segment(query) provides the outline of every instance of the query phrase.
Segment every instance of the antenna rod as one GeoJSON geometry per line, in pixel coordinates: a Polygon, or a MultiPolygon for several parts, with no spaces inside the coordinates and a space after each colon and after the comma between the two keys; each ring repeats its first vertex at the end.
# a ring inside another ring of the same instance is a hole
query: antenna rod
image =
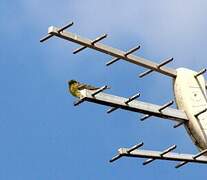
{"type": "MultiPolygon", "coordinates": [[[[57,31],[59,33],[66,29],[70,27],[74,24],[74,22],[70,22],[70,23],[64,26],[57,31]]],[[[55,35],[51,34],[48,34],[47,36],[43,37],[40,41],[41,43],[49,39],[55,35]]]]}
{"type": "MultiPolygon", "coordinates": [[[[171,60],[172,62],[174,58],[170,58],[166,60],[157,65],[158,70],[159,69],[163,66],[171,62],[171,60]]],[[[148,70],[140,74],[139,77],[141,78],[153,72],[155,70],[151,69],[149,70],[148,70]]]]}
{"type": "Polygon", "coordinates": [[[105,44],[97,43],[95,46],[91,44],[91,40],[80,36],[70,32],[63,31],[62,33],[58,33],[58,30],[59,28],[52,26],[48,28],[48,33],[59,37],[66,40],[79,44],[83,46],[87,46],[89,48],[99,51],[117,58],[119,58],[137,65],[159,72],[173,78],[175,78],[177,74],[176,70],[171,68],[165,67],[161,68],[157,68],[157,66],[158,64],[146,59],[130,54],[130,55],[125,56],[126,52],[123,51],[106,45],[105,44]]]}
{"type": "Polygon", "coordinates": [[[175,102],[173,101],[171,101],[167,103],[160,108],[159,111],[160,112],[170,106],[175,102]]]}
{"type": "Polygon", "coordinates": [[[98,90],[92,94],[92,96],[94,96],[98,94],[108,88],[108,86],[104,86],[100,88],[98,90]]]}
{"type": "Polygon", "coordinates": [[[138,93],[128,99],[125,103],[126,104],[127,104],[132,101],[138,98],[139,96],[140,98],[140,93],[138,93]]]}
{"type": "Polygon", "coordinates": [[[129,149],[128,148],[127,153],[130,153],[135,150],[143,146],[145,144],[142,142],[140,143],[136,145],[135,145],[129,149]]]}
{"type": "MultiPolygon", "coordinates": [[[[92,44],[90,45],[95,45],[95,43],[96,43],[107,37],[107,34],[103,34],[102,36],[98,37],[90,43],[92,44]]],[[[73,51],[73,54],[76,54],[83,50],[87,48],[87,46],[81,46],[81,47],[73,51]]]]}
{"type": "MultiPolygon", "coordinates": [[[[136,47],[131,49],[124,54],[125,58],[126,57],[130,54],[131,54],[136,51],[140,49],[141,46],[139,45],[137,46],[136,47]]],[[[108,66],[116,62],[122,58],[118,58],[116,57],[114,58],[110,61],[106,63],[106,66],[108,66]]]]}
{"type": "Polygon", "coordinates": [[[207,70],[207,69],[202,69],[202,70],[198,72],[195,76],[195,78],[196,78],[201,75],[205,73],[207,70]]]}

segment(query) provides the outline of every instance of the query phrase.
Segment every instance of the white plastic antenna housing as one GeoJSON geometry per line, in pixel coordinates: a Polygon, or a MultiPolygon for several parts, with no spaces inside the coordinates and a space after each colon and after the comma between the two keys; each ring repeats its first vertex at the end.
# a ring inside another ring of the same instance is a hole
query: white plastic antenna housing
{"type": "Polygon", "coordinates": [[[207,107],[207,100],[205,84],[205,80],[203,75],[200,75],[196,77],[194,76],[198,73],[197,72],[184,68],[178,68],[177,71],[177,76],[175,80],[174,81],[174,91],[177,105],[179,109],[184,110],[190,122],[185,125],[185,126],[194,143],[200,150],[207,149],[207,113],[205,110],[207,107]]]}

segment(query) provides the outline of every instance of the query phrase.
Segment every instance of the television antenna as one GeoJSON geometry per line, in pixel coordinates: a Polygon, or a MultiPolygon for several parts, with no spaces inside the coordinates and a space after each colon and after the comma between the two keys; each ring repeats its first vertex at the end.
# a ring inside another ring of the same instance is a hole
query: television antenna
{"type": "Polygon", "coordinates": [[[78,101],[74,103],[75,106],[79,105],[85,101],[112,107],[106,113],[111,113],[118,109],[123,109],[129,111],[141,113],[145,115],[141,118],[142,122],[152,116],[158,117],[164,119],[168,119],[176,122],[174,129],[182,125],[186,128],[188,134],[199,151],[197,154],[181,154],[171,152],[176,149],[176,145],[171,146],[162,151],[155,151],[139,149],[144,145],[143,141],[129,148],[120,148],[117,155],[110,160],[111,163],[123,157],[131,157],[148,158],[142,165],[146,165],[156,160],[165,160],[176,161],[180,162],[174,167],[179,168],[189,163],[200,163],[207,164],[207,94],[206,92],[207,84],[203,75],[207,69],[203,69],[198,72],[185,68],[173,69],[165,66],[174,60],[173,58],[169,58],[159,63],[155,63],[146,59],[133,55],[134,52],[140,49],[139,45],[127,51],[123,51],[100,43],[100,41],[106,38],[107,34],[102,35],[93,40],[85,38],[73,33],[65,31],[75,23],[71,22],[61,28],[53,26],[48,28],[48,35],[40,40],[40,42],[44,42],[49,39],[55,36],[65,40],[73,42],[81,45],[78,49],[74,50],[73,54],[79,53],[85,49],[89,48],[112,56],[114,58],[105,64],[109,66],[121,60],[123,60],[143,67],[149,69],[138,76],[142,78],[154,72],[157,72],[172,78],[173,82],[173,88],[176,102],[178,109],[170,108],[174,101],[170,101],[163,105],[157,105],[136,100],[141,94],[137,93],[129,98],[120,97],[102,92],[107,89],[107,85],[95,90],[87,89],[87,88],[79,90],[80,96],[78,101]]]}

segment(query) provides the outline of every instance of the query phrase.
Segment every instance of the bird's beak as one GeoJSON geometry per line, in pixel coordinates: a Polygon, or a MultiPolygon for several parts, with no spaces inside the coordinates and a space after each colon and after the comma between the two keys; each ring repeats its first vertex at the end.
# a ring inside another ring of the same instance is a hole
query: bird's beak
{"type": "Polygon", "coordinates": [[[70,92],[70,83],[69,82],[71,81],[68,81],[68,92],[70,92]]]}

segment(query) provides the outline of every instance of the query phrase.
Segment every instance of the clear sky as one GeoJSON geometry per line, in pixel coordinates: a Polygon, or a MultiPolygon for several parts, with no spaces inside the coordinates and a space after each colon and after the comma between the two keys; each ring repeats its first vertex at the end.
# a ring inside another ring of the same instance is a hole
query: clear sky
{"type": "Polygon", "coordinates": [[[161,150],[173,144],[179,145],[176,151],[184,153],[196,153],[197,151],[187,135],[183,127],[173,129],[173,122],[156,118],[151,118],[143,122],[138,121],[141,115],[119,110],[110,115],[106,114],[107,107],[86,103],[77,108],[72,106],[74,99],[67,91],[67,80],[74,79],[98,86],[109,85],[113,88],[107,92],[126,97],[138,92],[142,93],[141,100],[158,104],[163,104],[173,98],[171,79],[157,73],[140,80],[137,75],[145,69],[122,61],[117,63],[110,67],[105,67],[105,63],[112,57],[90,50],[86,50],[77,55],[73,55],[72,50],[78,46],[60,39],[54,38],[43,44],[39,44],[39,39],[47,33],[47,28],[51,25],[60,26],[72,20],[76,23],[70,30],[86,37],[93,38],[106,32],[110,36],[102,42],[124,50],[132,48],[138,44],[142,46],[141,50],[135,54],[157,62],[172,56],[176,59],[170,66],[174,68],[181,67],[187,67],[198,71],[206,66],[207,0],[173,0],[169,1],[163,0],[129,0],[125,1],[117,0],[62,0],[58,1],[40,0],[20,0],[16,1],[0,0],[1,39],[0,44],[0,88],[0,145],[0,180],[62,180],[66,179],[77,180],[100,180],[105,179],[112,180],[162,179],[193,180],[199,178],[206,178],[206,165],[189,164],[178,170],[174,169],[175,162],[156,161],[145,167],[141,166],[143,159],[136,159],[124,158],[111,165],[107,161],[114,155],[119,147],[128,147],[141,141],[145,142],[145,149],[161,150]]]}

